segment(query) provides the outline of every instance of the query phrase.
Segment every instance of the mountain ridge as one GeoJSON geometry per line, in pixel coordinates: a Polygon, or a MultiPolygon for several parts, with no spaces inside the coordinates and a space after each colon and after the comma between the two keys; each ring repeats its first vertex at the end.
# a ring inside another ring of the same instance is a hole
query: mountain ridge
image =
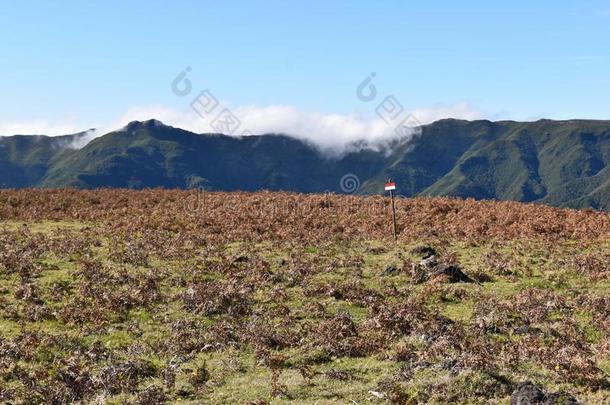
{"type": "Polygon", "coordinates": [[[393,141],[390,147],[363,147],[357,143],[343,154],[329,155],[311,143],[283,134],[270,134],[236,137],[220,134],[199,134],[166,125],[157,120],[135,121],[120,129],[95,138],[81,148],[69,147],[88,132],[56,137],[18,135],[0,138],[0,186],[7,188],[38,187],[69,187],[86,188],[109,187],[143,188],[154,187],[179,188],[203,187],[210,190],[281,190],[303,192],[354,192],[341,186],[341,179],[346,175],[356,176],[360,184],[356,192],[364,194],[379,193],[384,179],[391,178],[397,181],[400,196],[450,196],[534,202],[574,208],[610,209],[610,121],[576,119],[557,121],[545,119],[530,122],[444,119],[422,126],[421,136],[393,141]]]}

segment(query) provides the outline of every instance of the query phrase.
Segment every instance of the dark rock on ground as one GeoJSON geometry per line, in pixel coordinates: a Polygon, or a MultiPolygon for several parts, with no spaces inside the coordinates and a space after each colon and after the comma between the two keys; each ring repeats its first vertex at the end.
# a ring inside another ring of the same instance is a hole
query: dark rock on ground
{"type": "Polygon", "coordinates": [[[420,261],[419,266],[420,266],[427,269],[431,269],[438,265],[438,260],[436,256],[436,255],[432,255],[420,261]]]}
{"type": "Polygon", "coordinates": [[[577,405],[579,404],[575,397],[570,394],[561,392],[545,394],[542,389],[530,382],[524,382],[519,384],[512,394],[510,402],[511,405],[577,405]]]}
{"type": "Polygon", "coordinates": [[[447,276],[450,282],[464,282],[469,283],[474,281],[470,277],[463,272],[461,268],[455,265],[441,265],[443,264],[437,266],[434,270],[433,275],[436,276],[444,275],[447,276]]]}
{"type": "Polygon", "coordinates": [[[434,264],[431,262],[422,261],[419,265],[413,265],[411,271],[411,278],[414,283],[417,284],[423,283],[431,278],[439,276],[446,276],[449,282],[454,283],[461,282],[470,283],[475,281],[462,271],[461,267],[454,265],[434,264]]]}
{"type": "Polygon", "coordinates": [[[423,283],[431,278],[439,276],[446,276],[449,282],[455,283],[456,282],[464,282],[469,283],[475,281],[470,277],[464,273],[460,267],[456,265],[450,265],[439,263],[436,255],[433,255],[425,259],[421,260],[419,264],[412,264],[411,269],[411,278],[414,283],[417,284],[423,283]]]}
{"type": "Polygon", "coordinates": [[[525,382],[519,384],[513,392],[511,396],[510,405],[523,405],[538,404],[542,404],[545,399],[545,394],[540,388],[533,384],[529,382],[525,382]]]}

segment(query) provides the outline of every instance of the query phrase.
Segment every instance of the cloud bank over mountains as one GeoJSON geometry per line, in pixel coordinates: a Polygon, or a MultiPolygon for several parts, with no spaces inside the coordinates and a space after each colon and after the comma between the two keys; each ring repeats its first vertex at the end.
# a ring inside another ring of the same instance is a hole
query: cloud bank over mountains
{"type": "MultiPolygon", "coordinates": [[[[332,113],[310,112],[289,105],[245,106],[227,109],[241,123],[234,133],[227,131],[218,131],[218,126],[214,124],[214,116],[202,116],[190,107],[179,110],[157,105],[131,108],[116,120],[89,131],[84,141],[74,147],[81,147],[93,138],[121,128],[130,122],[156,119],[168,125],[199,133],[208,133],[223,132],[229,135],[241,136],[273,133],[289,135],[299,139],[308,141],[322,149],[339,152],[355,142],[362,142],[372,145],[394,139],[399,136],[395,131],[396,127],[388,123],[373,111],[369,114],[351,113],[344,114],[332,113]]],[[[5,136],[18,134],[33,135],[62,135],[75,133],[87,130],[92,124],[81,126],[74,118],[61,121],[36,120],[24,122],[0,122],[0,134],[5,136]]],[[[408,113],[413,119],[410,124],[426,124],[444,118],[455,118],[471,120],[483,118],[483,113],[467,103],[458,103],[453,105],[440,105],[429,108],[421,108],[408,113]]],[[[413,131],[407,131],[401,136],[409,136],[413,131]]]]}

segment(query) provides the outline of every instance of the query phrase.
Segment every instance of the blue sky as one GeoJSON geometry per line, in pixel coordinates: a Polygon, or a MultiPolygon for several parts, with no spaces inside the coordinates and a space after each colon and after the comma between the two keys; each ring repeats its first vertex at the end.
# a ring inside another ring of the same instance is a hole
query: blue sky
{"type": "MultiPolygon", "coordinates": [[[[228,1],[148,1],[35,1],[3,2],[0,12],[0,76],[2,95],[0,102],[0,132],[26,130],[60,132],[75,129],[110,126],[128,118],[157,114],[180,123],[179,114],[189,114],[189,97],[177,97],[170,89],[170,83],[187,66],[193,68],[188,76],[196,90],[210,89],[218,99],[237,112],[255,108],[267,109],[262,119],[269,121],[269,111],[290,111],[301,119],[356,114],[366,117],[374,116],[374,106],[359,101],[354,91],[366,76],[375,71],[375,85],[381,95],[394,95],[409,111],[420,111],[424,120],[449,116],[528,120],[540,118],[610,118],[608,95],[610,88],[610,3],[599,1],[517,1],[505,2],[473,1],[352,1],[264,2],[228,1]]],[[[279,129],[296,125],[278,118],[279,129]]]]}

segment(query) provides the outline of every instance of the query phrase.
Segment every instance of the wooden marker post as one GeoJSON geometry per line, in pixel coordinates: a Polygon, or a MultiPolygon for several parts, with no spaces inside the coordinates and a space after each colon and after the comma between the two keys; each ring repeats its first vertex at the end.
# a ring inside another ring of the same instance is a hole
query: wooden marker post
{"type": "Polygon", "coordinates": [[[385,184],[384,189],[385,191],[389,191],[391,199],[392,211],[393,229],[393,233],[394,239],[396,242],[397,238],[397,232],[396,217],[394,199],[393,191],[396,189],[396,184],[392,181],[389,178],[388,180],[385,184]]]}

